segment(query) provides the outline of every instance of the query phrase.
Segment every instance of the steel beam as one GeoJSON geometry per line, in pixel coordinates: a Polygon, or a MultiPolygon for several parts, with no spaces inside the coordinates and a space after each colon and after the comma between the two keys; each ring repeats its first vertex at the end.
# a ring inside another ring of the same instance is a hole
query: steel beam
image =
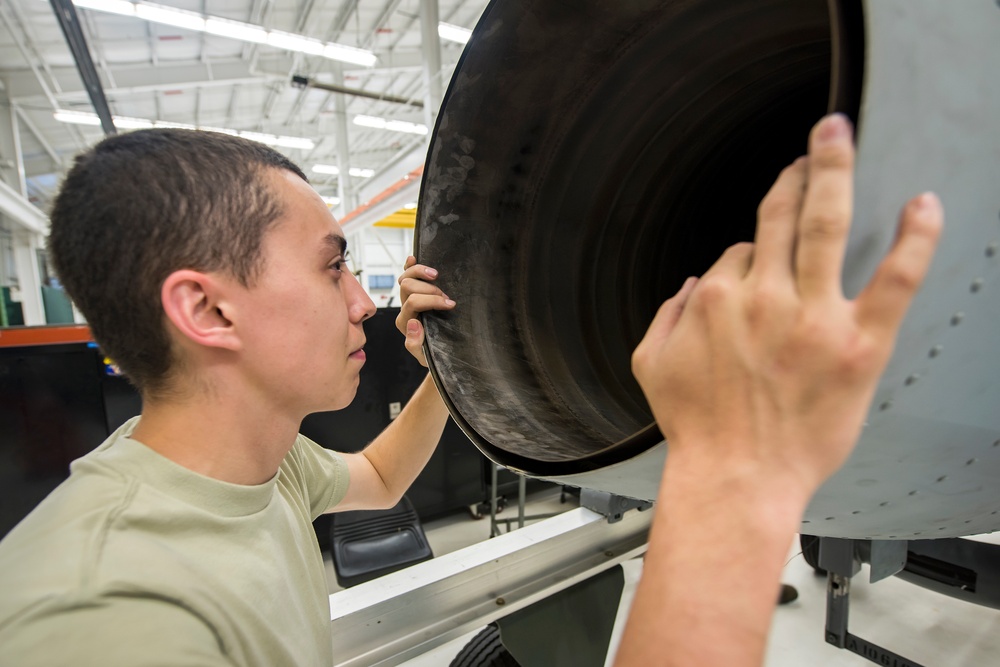
{"type": "Polygon", "coordinates": [[[102,128],[107,136],[117,133],[102,85],[91,57],[78,15],[71,0],[49,0],[78,68],[80,77],[84,84],[96,113],[100,119],[102,128]]]}
{"type": "Polygon", "coordinates": [[[0,212],[16,222],[24,229],[35,234],[43,235],[47,233],[48,221],[45,215],[12,187],[0,181],[0,212]]]}

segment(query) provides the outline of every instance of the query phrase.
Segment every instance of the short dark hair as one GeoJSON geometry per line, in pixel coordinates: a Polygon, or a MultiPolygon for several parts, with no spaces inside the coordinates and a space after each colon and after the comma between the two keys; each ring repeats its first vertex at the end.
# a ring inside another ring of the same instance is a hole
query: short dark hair
{"type": "Polygon", "coordinates": [[[77,157],[62,185],[52,211],[48,245],[53,266],[70,297],[88,321],[96,341],[145,396],[154,395],[166,388],[175,362],[159,296],[163,282],[174,270],[224,271],[246,286],[252,286],[262,264],[261,246],[265,231],[282,215],[282,205],[267,182],[266,174],[272,169],[288,170],[307,180],[302,171],[283,155],[260,143],[221,133],[167,128],[136,131],[109,137],[77,157]]]}

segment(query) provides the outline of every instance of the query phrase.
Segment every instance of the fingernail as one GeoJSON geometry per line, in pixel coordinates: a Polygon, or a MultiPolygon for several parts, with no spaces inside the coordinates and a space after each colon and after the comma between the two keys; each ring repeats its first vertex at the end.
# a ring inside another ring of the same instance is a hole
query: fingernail
{"type": "Polygon", "coordinates": [[[940,206],[940,201],[936,194],[932,192],[924,192],[915,199],[915,204],[918,209],[922,210],[931,210],[940,206]]]}
{"type": "Polygon", "coordinates": [[[450,299],[445,299],[445,305],[450,307],[456,305],[456,302],[450,299]]]}
{"type": "Polygon", "coordinates": [[[438,273],[439,272],[435,269],[431,268],[425,268],[425,273],[428,277],[433,278],[437,277],[438,273]]]}
{"type": "Polygon", "coordinates": [[[824,118],[821,122],[819,127],[817,136],[820,141],[831,141],[843,138],[849,136],[851,128],[847,117],[839,113],[835,113],[824,118]]]}
{"type": "Polygon", "coordinates": [[[407,334],[415,334],[419,332],[419,323],[415,320],[409,320],[407,323],[407,334]]]}

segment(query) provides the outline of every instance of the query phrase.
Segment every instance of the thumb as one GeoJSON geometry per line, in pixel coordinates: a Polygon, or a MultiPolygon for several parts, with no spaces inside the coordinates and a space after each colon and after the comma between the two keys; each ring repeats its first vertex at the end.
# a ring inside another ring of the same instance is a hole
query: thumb
{"type": "Polygon", "coordinates": [[[688,301],[699,279],[695,277],[689,277],[682,286],[675,296],[665,302],[658,311],[647,333],[660,340],[664,339],[670,335],[679,320],[688,301]]]}

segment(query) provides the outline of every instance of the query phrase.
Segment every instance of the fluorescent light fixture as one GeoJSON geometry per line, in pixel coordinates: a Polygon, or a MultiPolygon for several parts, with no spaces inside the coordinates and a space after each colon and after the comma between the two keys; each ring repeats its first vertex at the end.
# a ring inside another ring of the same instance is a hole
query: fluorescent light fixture
{"type": "Polygon", "coordinates": [[[426,125],[402,121],[386,121],[385,129],[393,131],[423,135],[428,134],[428,129],[426,125]]]}
{"type": "Polygon", "coordinates": [[[101,122],[96,113],[59,110],[54,113],[54,118],[58,121],[66,123],[97,126],[101,126],[101,122]]]}
{"type": "MultiPolygon", "coordinates": [[[[311,171],[315,173],[329,175],[339,175],[339,168],[334,165],[316,164],[311,167],[311,171]]],[[[370,169],[351,167],[348,172],[352,176],[362,178],[370,178],[375,174],[374,170],[370,169]]]]}
{"type": "Polygon", "coordinates": [[[241,41],[256,43],[267,43],[268,39],[268,34],[266,30],[260,27],[250,24],[213,17],[207,17],[205,25],[205,32],[241,41]]]}
{"type": "Polygon", "coordinates": [[[204,31],[206,22],[203,16],[196,13],[144,2],[136,3],[135,11],[136,17],[152,22],[164,24],[196,31],[204,31]]]}
{"type": "MultiPolygon", "coordinates": [[[[153,122],[153,127],[158,128],[190,129],[191,130],[199,129],[196,126],[189,124],[158,120],[153,122]]],[[[203,130],[209,130],[212,128],[200,128],[203,130]]]]}
{"type": "Polygon", "coordinates": [[[105,12],[129,16],[135,16],[135,4],[124,0],[77,0],[73,3],[79,7],[105,12]]]}
{"type": "Polygon", "coordinates": [[[356,115],[353,120],[354,124],[361,126],[381,129],[385,129],[386,125],[386,119],[364,115],[356,115]]]}
{"type": "MultiPolygon", "coordinates": [[[[112,120],[117,128],[121,129],[170,128],[176,128],[218,132],[234,136],[238,136],[269,145],[307,150],[313,149],[316,143],[310,139],[245,131],[241,132],[229,129],[193,125],[127,117],[113,116],[112,120]]],[[[99,126],[100,120],[96,113],[65,110],[57,110],[54,114],[55,119],[62,122],[86,125],[99,126]]]]}
{"type": "Polygon", "coordinates": [[[146,129],[154,127],[153,121],[144,119],[124,117],[117,117],[113,117],[113,122],[116,128],[121,129],[146,129]]]}
{"type": "Polygon", "coordinates": [[[445,23],[439,23],[438,30],[439,38],[462,44],[466,44],[470,39],[472,34],[472,30],[445,23]]]}
{"type": "Polygon", "coordinates": [[[267,36],[267,44],[282,49],[301,52],[313,55],[323,55],[324,49],[324,45],[321,41],[307,38],[298,35],[276,31],[270,31],[267,36]]]}
{"type": "Polygon", "coordinates": [[[311,140],[302,138],[283,136],[279,136],[263,133],[245,131],[241,131],[238,136],[269,145],[310,150],[315,147],[315,143],[311,140]]]}
{"type": "Polygon", "coordinates": [[[369,51],[353,47],[333,43],[329,43],[325,45],[322,55],[327,58],[368,67],[374,66],[378,60],[376,55],[369,51]]]}
{"type": "Polygon", "coordinates": [[[312,150],[315,146],[315,142],[309,139],[289,136],[277,136],[271,145],[304,150],[312,150]]]}
{"type": "Polygon", "coordinates": [[[325,203],[329,206],[336,206],[340,204],[340,197],[324,196],[322,198],[325,203]]]}
{"type": "Polygon", "coordinates": [[[364,49],[333,43],[328,43],[300,35],[279,31],[269,31],[259,26],[178,9],[144,1],[130,2],[123,0],[73,0],[75,5],[87,9],[137,17],[151,22],[169,25],[252,43],[265,44],[282,49],[304,53],[367,67],[375,65],[378,59],[374,53],[364,49]]]}
{"type": "Polygon", "coordinates": [[[382,118],[364,115],[356,115],[353,120],[354,124],[361,126],[407,133],[423,135],[428,134],[428,130],[426,125],[413,123],[404,121],[388,120],[382,118]]]}

